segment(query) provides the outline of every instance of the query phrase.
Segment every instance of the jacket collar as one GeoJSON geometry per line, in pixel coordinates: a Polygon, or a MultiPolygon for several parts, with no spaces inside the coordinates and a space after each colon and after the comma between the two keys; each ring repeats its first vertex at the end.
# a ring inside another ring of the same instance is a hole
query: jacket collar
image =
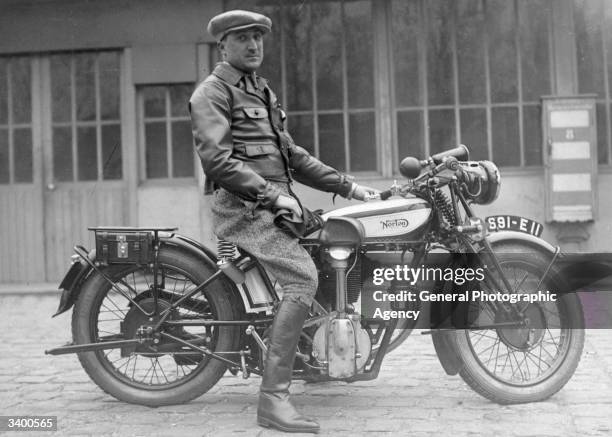
{"type": "MultiPolygon", "coordinates": [[[[248,74],[236,68],[227,62],[223,61],[216,64],[215,68],[212,73],[213,74],[228,83],[232,85],[237,86],[240,81],[243,77],[247,76],[248,74]]],[[[262,91],[267,84],[267,80],[259,76],[255,76],[259,87],[262,91]]],[[[245,81],[248,89],[250,86],[250,81],[245,81]]]]}

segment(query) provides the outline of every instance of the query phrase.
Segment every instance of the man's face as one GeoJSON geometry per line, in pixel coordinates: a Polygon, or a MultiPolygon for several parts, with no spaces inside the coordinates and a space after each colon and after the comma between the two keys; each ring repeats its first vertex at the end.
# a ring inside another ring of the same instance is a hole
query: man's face
{"type": "Polygon", "coordinates": [[[263,60],[263,33],[254,27],[253,29],[247,29],[229,33],[219,44],[220,49],[224,60],[228,62],[235,67],[246,72],[252,72],[258,69],[263,60]]]}

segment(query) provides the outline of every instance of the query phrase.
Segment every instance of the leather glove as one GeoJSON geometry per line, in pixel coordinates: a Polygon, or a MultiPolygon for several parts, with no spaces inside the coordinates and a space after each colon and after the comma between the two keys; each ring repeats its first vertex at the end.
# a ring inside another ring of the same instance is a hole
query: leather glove
{"type": "Polygon", "coordinates": [[[375,195],[380,193],[380,190],[373,188],[353,183],[353,187],[351,188],[350,197],[348,198],[352,198],[363,201],[367,200],[367,196],[375,195]]]}

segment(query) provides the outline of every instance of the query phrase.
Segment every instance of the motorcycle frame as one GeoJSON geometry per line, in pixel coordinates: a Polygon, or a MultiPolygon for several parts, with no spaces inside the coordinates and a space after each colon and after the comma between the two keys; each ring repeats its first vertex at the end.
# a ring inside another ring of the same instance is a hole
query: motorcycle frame
{"type": "MultiPolygon", "coordinates": [[[[164,326],[201,326],[206,327],[225,326],[246,327],[245,332],[253,337],[261,352],[265,354],[265,347],[255,328],[269,326],[273,321],[273,317],[260,317],[235,320],[197,320],[181,321],[167,320],[173,310],[177,308],[186,300],[205,290],[207,286],[219,279],[228,280],[221,270],[217,271],[204,281],[172,303],[159,314],[157,311],[161,288],[158,283],[159,261],[158,263],[159,250],[164,243],[160,238],[158,232],[154,232],[152,273],[154,278],[153,284],[154,312],[146,312],[135,300],[121,290],[90,257],[86,249],[81,246],[75,246],[74,251],[82,261],[93,271],[100,275],[115,290],[136,306],[147,316],[160,316],[159,320],[150,327],[152,332],[156,332],[164,326]]],[[[252,373],[262,376],[263,370],[246,364],[244,357],[251,352],[243,349],[234,351],[222,352],[214,352],[205,347],[199,346],[162,331],[159,336],[190,348],[195,351],[224,363],[233,371],[242,371],[245,378],[252,373]],[[234,361],[223,355],[240,355],[240,361],[234,361]]],[[[349,382],[375,379],[378,375],[389,345],[392,333],[397,324],[397,319],[384,322],[374,336],[377,341],[381,336],[380,329],[384,329],[380,345],[373,359],[368,360],[369,368],[349,378],[341,379],[349,382]]],[[[75,345],[66,345],[46,351],[47,354],[56,355],[101,350],[139,345],[153,345],[155,338],[145,336],[137,339],[107,341],[75,345]]],[[[275,290],[265,270],[260,269],[265,284],[271,296],[278,300],[275,290]]],[[[311,326],[324,316],[318,315],[306,320],[305,326],[311,326]]],[[[301,374],[294,372],[293,379],[300,379],[301,374]]],[[[370,324],[382,324],[371,321],[365,321],[370,324]]],[[[327,379],[324,374],[322,379],[327,379]]]]}
{"type": "MultiPolygon", "coordinates": [[[[168,308],[158,313],[160,293],[158,281],[159,262],[158,258],[161,245],[166,244],[161,240],[158,232],[154,229],[153,254],[153,294],[155,310],[151,313],[144,311],[136,301],[123,293],[91,258],[83,246],[75,246],[75,252],[89,268],[102,276],[116,290],[147,315],[160,317],[151,330],[156,333],[163,326],[227,326],[246,327],[246,333],[254,338],[262,354],[265,354],[265,346],[257,333],[256,328],[270,325],[274,319],[270,317],[259,317],[225,321],[205,320],[174,321],[168,319],[172,311],[186,300],[205,290],[207,286],[219,278],[229,281],[219,269],[207,279],[176,301],[168,308]]],[[[160,332],[159,336],[186,346],[209,357],[224,362],[232,371],[241,370],[246,378],[251,373],[262,375],[262,369],[245,364],[245,356],[251,352],[243,349],[226,352],[216,352],[181,339],[165,332],[160,332]],[[240,361],[232,360],[223,355],[240,355],[240,361]]],[[[364,371],[348,379],[348,381],[369,380],[377,377],[384,357],[387,352],[393,331],[397,325],[397,319],[388,321],[378,321],[379,328],[376,333],[368,332],[375,344],[380,338],[380,330],[384,329],[381,342],[374,357],[370,357],[364,371]]],[[[124,340],[65,346],[46,351],[51,355],[99,350],[142,344],[153,344],[154,338],[145,336],[137,339],[124,340]]],[[[493,250],[492,246],[486,238],[481,241],[469,241],[469,235],[464,235],[463,243],[476,254],[487,257],[500,276],[504,286],[497,288],[510,293],[511,287],[493,250]]],[[[476,216],[455,181],[451,181],[448,185],[451,196],[451,203],[453,214],[459,223],[462,218],[457,206],[462,206],[468,219],[476,216]]],[[[437,205],[425,196],[416,194],[431,203],[435,217],[429,230],[440,231],[440,220],[437,205]]],[[[427,244],[427,239],[406,242],[393,241],[389,243],[406,247],[412,245],[412,249],[427,244]]],[[[270,294],[277,300],[273,286],[264,269],[259,269],[270,294]]],[[[544,280],[560,252],[557,248],[540,282],[544,280]]],[[[445,351],[439,351],[434,337],[434,344],[445,369],[449,373],[443,357],[445,351]]],[[[360,256],[367,251],[367,244],[363,244],[354,256],[360,256]]],[[[321,316],[315,316],[305,322],[305,326],[313,325],[321,316]]],[[[373,320],[362,320],[367,324],[374,324],[373,320]]],[[[336,293],[336,309],[340,302],[336,293]]],[[[346,287],[342,292],[346,298],[346,287]]],[[[299,375],[294,374],[294,378],[299,379],[299,375]]],[[[77,280],[83,275],[80,271],[77,280]]],[[[441,189],[433,186],[433,190],[441,189]]],[[[520,313],[512,315],[520,317],[520,313]]],[[[385,244],[383,241],[375,244],[385,244]]]]}

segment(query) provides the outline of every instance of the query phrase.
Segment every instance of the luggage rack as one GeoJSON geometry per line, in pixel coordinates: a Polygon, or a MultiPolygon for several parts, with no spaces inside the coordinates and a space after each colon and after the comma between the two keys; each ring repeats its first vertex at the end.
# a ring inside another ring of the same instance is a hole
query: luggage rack
{"type": "Polygon", "coordinates": [[[160,245],[159,236],[160,232],[174,232],[179,228],[173,227],[132,227],[102,226],[100,227],[88,227],[89,230],[94,231],[95,235],[96,260],[100,265],[121,264],[139,264],[139,265],[156,263],[157,255],[160,245]]]}

